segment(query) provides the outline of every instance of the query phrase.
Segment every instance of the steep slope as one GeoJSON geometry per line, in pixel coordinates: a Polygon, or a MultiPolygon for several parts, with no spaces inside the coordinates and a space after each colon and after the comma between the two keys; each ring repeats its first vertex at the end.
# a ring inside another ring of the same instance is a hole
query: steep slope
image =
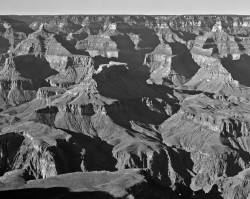
{"type": "Polygon", "coordinates": [[[0,196],[9,197],[13,194],[29,197],[64,198],[177,198],[182,199],[205,198],[249,198],[248,176],[250,160],[249,151],[249,84],[249,46],[250,16],[202,15],[163,16],[63,15],[61,16],[0,16],[0,190],[0,196]]]}
{"type": "Polygon", "coordinates": [[[156,84],[162,84],[166,83],[173,84],[176,86],[179,86],[186,82],[196,73],[199,68],[199,66],[194,62],[190,53],[185,45],[177,42],[175,43],[171,43],[167,44],[163,43],[157,46],[155,50],[152,53],[146,54],[144,64],[149,65],[151,74],[149,79],[156,84]]]}
{"type": "Polygon", "coordinates": [[[189,152],[193,163],[192,172],[192,182],[190,186],[195,191],[202,188],[206,191],[210,190],[215,182],[222,177],[230,177],[236,175],[240,171],[249,167],[249,147],[248,143],[249,135],[249,126],[248,122],[249,114],[249,104],[239,101],[231,101],[227,99],[215,96],[211,96],[203,94],[196,94],[198,95],[188,96],[183,100],[180,111],[164,122],[161,126],[161,130],[164,142],[169,146],[175,147],[189,152]]]}

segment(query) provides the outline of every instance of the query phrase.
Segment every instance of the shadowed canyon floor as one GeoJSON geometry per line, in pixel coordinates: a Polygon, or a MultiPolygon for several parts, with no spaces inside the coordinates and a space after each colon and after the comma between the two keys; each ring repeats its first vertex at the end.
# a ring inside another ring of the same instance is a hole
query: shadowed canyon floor
{"type": "Polygon", "coordinates": [[[250,195],[249,170],[250,166],[250,42],[250,16],[193,15],[183,16],[105,16],[64,15],[62,16],[0,16],[0,197],[53,198],[81,198],[98,199],[103,198],[154,199],[247,199],[250,195]]]}

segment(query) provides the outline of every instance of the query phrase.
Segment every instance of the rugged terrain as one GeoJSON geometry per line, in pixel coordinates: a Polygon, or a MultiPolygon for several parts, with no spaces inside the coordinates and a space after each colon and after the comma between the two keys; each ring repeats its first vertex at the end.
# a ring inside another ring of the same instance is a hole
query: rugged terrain
{"type": "Polygon", "coordinates": [[[246,199],[250,197],[250,107],[250,16],[200,15],[172,16],[83,16],[65,15],[63,16],[0,16],[0,196],[9,197],[17,194],[21,197],[33,198],[114,198],[141,199],[145,198],[168,199],[246,199]]]}

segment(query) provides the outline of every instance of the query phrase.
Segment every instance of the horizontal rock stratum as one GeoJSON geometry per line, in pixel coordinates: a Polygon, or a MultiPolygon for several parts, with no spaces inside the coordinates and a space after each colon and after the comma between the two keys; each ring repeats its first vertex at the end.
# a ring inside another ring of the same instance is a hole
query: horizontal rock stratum
{"type": "Polygon", "coordinates": [[[250,195],[249,171],[250,165],[250,16],[215,15],[147,16],[111,15],[62,15],[58,16],[0,16],[0,197],[6,198],[18,195],[22,198],[88,198],[165,199],[247,199],[250,195]]]}

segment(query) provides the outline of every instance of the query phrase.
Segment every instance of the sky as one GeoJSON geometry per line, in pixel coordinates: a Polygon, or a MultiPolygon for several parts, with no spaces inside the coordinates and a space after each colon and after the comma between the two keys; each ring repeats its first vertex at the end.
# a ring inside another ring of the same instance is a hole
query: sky
{"type": "Polygon", "coordinates": [[[250,15],[250,0],[0,0],[0,15],[12,14],[21,15],[40,15],[44,14],[48,15],[65,14],[134,14],[157,15],[167,15],[190,14],[227,14],[250,15]]]}

